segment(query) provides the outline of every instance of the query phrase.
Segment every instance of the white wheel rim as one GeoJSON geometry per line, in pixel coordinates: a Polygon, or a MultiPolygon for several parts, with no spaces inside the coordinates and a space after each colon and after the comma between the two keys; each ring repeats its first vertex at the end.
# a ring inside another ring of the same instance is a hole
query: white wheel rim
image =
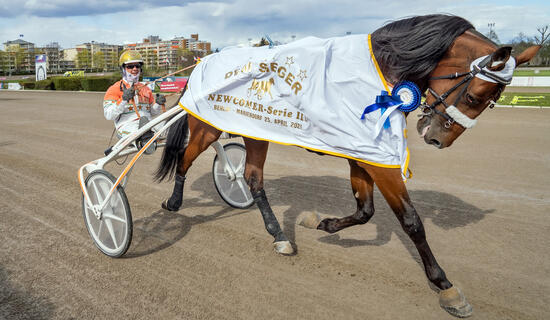
{"type": "MultiPolygon", "coordinates": [[[[126,208],[120,192],[117,190],[111,196],[110,200],[103,210],[102,219],[97,218],[84,200],[85,220],[90,234],[97,246],[108,255],[117,255],[120,251],[124,249],[128,239],[128,223],[126,213],[126,208]]],[[[91,176],[87,183],[87,189],[91,202],[95,205],[101,204],[112,187],[113,183],[108,177],[103,174],[96,173],[91,176]]]]}
{"type": "Polygon", "coordinates": [[[235,171],[236,179],[232,181],[228,179],[221,162],[218,157],[215,159],[213,172],[214,176],[214,180],[218,190],[223,199],[229,204],[235,207],[244,208],[249,206],[253,201],[253,199],[247,184],[244,178],[244,174],[246,157],[246,149],[240,145],[232,144],[232,145],[223,146],[229,163],[235,171]]]}

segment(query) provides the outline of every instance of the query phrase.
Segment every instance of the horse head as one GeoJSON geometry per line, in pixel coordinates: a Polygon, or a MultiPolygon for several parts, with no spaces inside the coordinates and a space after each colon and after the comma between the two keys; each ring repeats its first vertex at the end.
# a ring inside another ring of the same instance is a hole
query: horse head
{"type": "Polygon", "coordinates": [[[417,130],[427,143],[442,149],[449,146],[467,129],[471,128],[477,123],[476,119],[487,107],[491,108],[499,98],[504,89],[511,81],[514,68],[533,59],[541,46],[532,46],[515,57],[511,55],[512,47],[506,47],[498,48],[476,32],[470,30],[459,36],[433,71],[428,81],[425,101],[421,107],[423,111],[417,124],[417,130]]]}

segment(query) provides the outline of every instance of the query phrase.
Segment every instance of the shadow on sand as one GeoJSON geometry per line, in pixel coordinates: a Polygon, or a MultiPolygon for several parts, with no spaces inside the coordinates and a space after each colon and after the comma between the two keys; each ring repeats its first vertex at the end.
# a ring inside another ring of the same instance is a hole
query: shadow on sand
{"type": "Polygon", "coordinates": [[[9,273],[4,267],[0,265],[0,319],[53,319],[55,307],[47,298],[33,295],[20,288],[18,288],[9,281],[9,273]]]}
{"type": "MultiPolygon", "coordinates": [[[[217,194],[210,174],[206,174],[184,188],[200,192],[200,197],[188,198],[185,192],[182,210],[174,213],[159,209],[150,216],[134,221],[134,239],[131,247],[125,258],[131,258],[146,255],[167,248],[184,237],[194,225],[247,213],[253,214],[262,219],[255,205],[245,210],[230,208],[217,194]],[[213,214],[185,216],[186,211],[197,212],[202,207],[211,207],[215,206],[223,208],[213,214]]],[[[293,243],[295,242],[296,226],[300,215],[305,212],[316,212],[323,217],[342,217],[352,214],[355,210],[355,202],[352,194],[349,180],[331,176],[290,176],[265,181],[266,194],[272,207],[281,206],[286,208],[282,214],[277,213],[280,222],[286,234],[293,243]]],[[[494,210],[482,210],[450,194],[428,190],[409,190],[410,196],[422,220],[430,219],[435,225],[446,230],[461,227],[478,222],[494,210]]],[[[375,189],[375,203],[376,213],[369,223],[376,225],[376,238],[368,240],[346,239],[337,234],[329,235],[319,230],[319,241],[343,247],[382,245],[390,241],[392,233],[396,234],[408,250],[413,258],[420,262],[420,258],[413,243],[403,231],[393,213],[380,193],[375,189]]]]}

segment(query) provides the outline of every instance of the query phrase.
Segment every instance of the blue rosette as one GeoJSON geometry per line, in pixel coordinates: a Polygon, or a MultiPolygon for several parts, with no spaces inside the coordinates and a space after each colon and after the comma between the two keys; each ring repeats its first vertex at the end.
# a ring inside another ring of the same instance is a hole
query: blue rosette
{"type": "Polygon", "coordinates": [[[398,108],[400,111],[407,112],[411,112],[418,108],[421,102],[421,94],[420,90],[416,84],[410,81],[403,81],[394,86],[392,92],[392,96],[399,96],[402,103],[398,108]]]}

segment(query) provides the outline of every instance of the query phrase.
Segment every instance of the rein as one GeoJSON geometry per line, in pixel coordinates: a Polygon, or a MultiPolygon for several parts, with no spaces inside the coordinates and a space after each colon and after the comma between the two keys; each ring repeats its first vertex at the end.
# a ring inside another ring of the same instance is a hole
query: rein
{"type": "MultiPolygon", "coordinates": [[[[464,78],[445,92],[440,95],[428,86],[428,92],[437,99],[433,103],[429,105],[425,102],[421,103],[422,113],[418,117],[430,116],[434,113],[439,115],[446,119],[444,127],[448,130],[455,121],[466,129],[472,128],[475,125],[477,121],[468,117],[456,108],[473,78],[478,74],[481,74],[491,79],[500,84],[506,85],[510,84],[511,80],[507,80],[491,72],[484,69],[489,63],[491,61],[492,55],[488,55],[468,72],[451,74],[442,76],[433,77],[428,80],[451,80],[460,78],[464,78]],[[451,94],[461,86],[463,87],[452,105],[449,105],[446,101],[450,94],[451,94]],[[436,109],[439,104],[443,105],[446,112],[442,112],[436,109]]],[[[490,103],[490,109],[494,106],[495,102],[491,100],[490,103]]]]}

